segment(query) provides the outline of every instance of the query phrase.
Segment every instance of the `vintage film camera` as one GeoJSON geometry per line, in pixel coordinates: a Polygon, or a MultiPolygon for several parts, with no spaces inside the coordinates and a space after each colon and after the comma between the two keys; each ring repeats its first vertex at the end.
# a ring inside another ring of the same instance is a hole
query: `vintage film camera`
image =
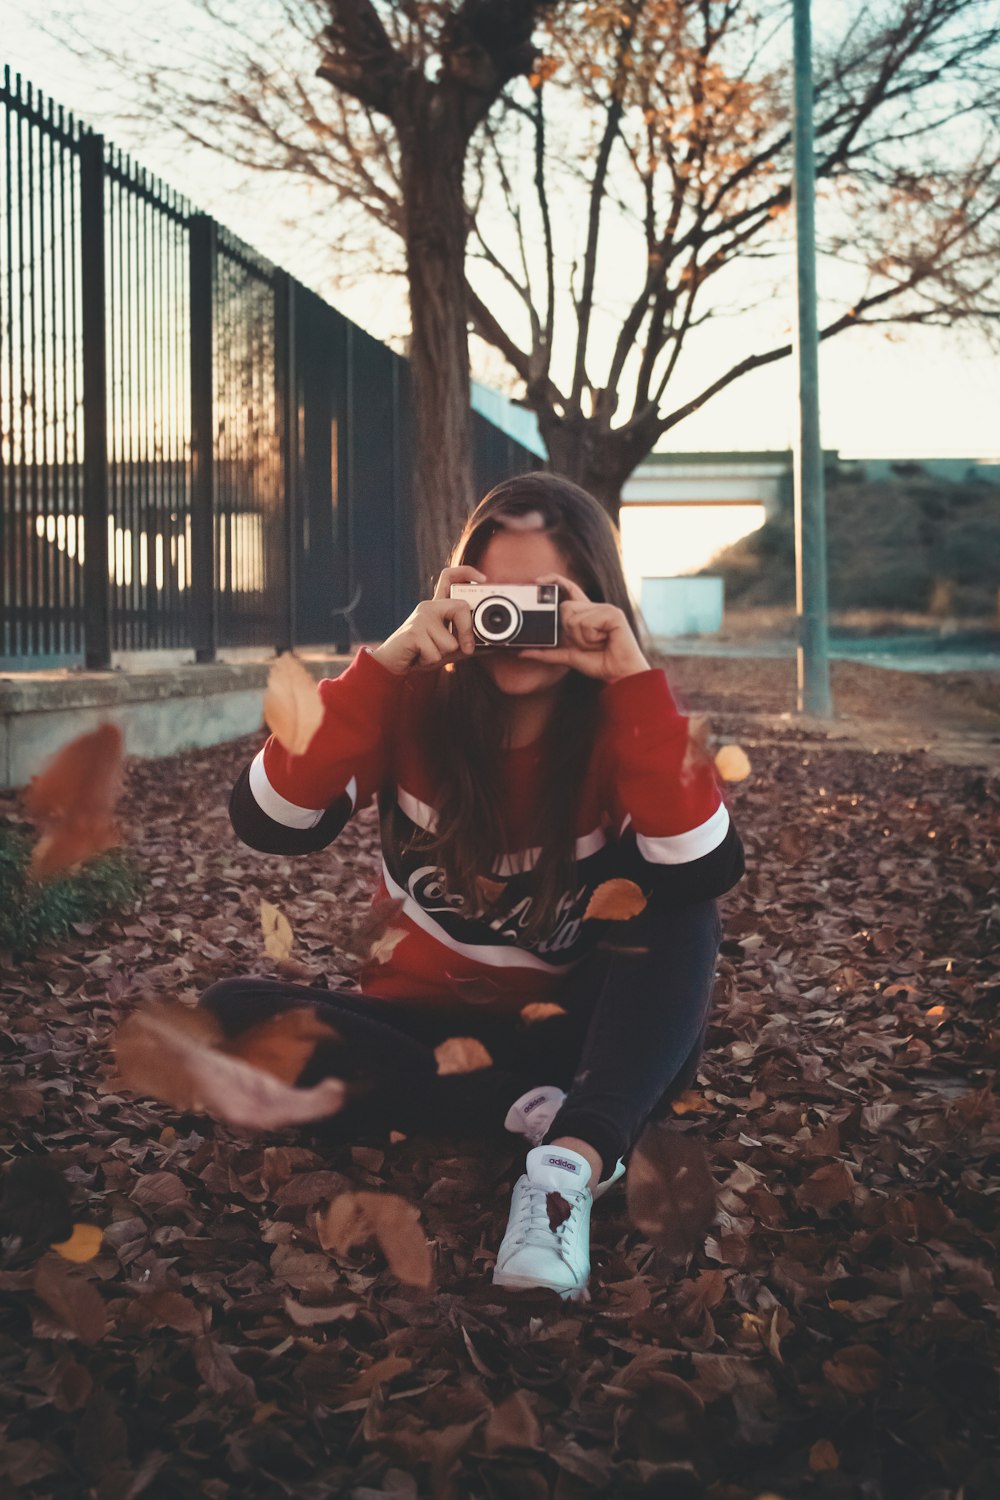
{"type": "Polygon", "coordinates": [[[477,646],[522,648],[553,647],[558,644],[559,590],[556,584],[460,584],[450,585],[450,597],[466,600],[471,608],[474,633],[477,646]]]}

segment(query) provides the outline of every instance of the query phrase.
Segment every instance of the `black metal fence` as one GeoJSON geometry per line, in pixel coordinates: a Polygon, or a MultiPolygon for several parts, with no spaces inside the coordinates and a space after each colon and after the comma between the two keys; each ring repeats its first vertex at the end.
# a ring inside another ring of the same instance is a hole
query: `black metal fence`
{"type": "MultiPolygon", "coordinates": [[[[0,564],[3,603],[0,667],[110,666],[113,652],[193,647],[197,660],[211,661],[220,646],[331,644],[385,636],[418,598],[410,485],[408,364],[5,68],[0,93],[0,564]]],[[[506,474],[537,466],[536,456],[474,412],[475,472],[480,492],[506,474]]]]}

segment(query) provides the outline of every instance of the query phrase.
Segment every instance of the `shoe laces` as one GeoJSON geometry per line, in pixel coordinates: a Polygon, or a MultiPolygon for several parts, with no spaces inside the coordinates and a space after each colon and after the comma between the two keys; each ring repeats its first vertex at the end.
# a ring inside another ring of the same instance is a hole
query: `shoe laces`
{"type": "Polygon", "coordinates": [[[554,1241],[561,1254],[568,1247],[567,1242],[574,1237],[578,1228],[583,1205],[582,1193],[563,1193],[558,1189],[548,1189],[529,1180],[525,1186],[521,1196],[515,1230],[516,1237],[521,1244],[551,1249],[554,1241]],[[552,1191],[559,1192],[570,1208],[570,1215],[554,1229],[550,1225],[546,1196],[552,1191]]]}

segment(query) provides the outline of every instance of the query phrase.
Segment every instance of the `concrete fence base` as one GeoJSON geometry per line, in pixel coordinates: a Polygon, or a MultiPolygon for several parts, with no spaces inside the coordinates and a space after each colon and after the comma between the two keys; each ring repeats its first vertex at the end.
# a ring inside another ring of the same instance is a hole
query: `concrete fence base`
{"type": "MultiPolygon", "coordinates": [[[[111,672],[43,671],[0,676],[0,789],[23,787],[66,742],[108,720],[122,729],[127,755],[154,758],[229,741],[264,728],[262,714],[266,681],[275,656],[261,652],[255,660],[231,660],[212,663],[120,669],[111,672]]],[[[316,679],[340,675],[352,658],[319,647],[297,654],[316,679]]]]}

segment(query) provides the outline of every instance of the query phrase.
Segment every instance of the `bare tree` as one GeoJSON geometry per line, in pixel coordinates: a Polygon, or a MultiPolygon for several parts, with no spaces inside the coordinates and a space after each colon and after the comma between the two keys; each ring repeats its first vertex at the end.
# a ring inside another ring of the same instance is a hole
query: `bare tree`
{"type": "MultiPolygon", "coordinates": [[[[495,0],[378,3],[374,0],[271,0],[248,20],[237,0],[191,0],[218,28],[219,46],[139,71],[141,110],[246,165],[314,183],[376,230],[388,262],[401,244],[409,277],[417,432],[418,544],[423,572],[434,569],[470,501],[468,327],[503,354],[538,419],[553,467],[579,480],[616,513],[623,482],[666,433],[736,380],[791,353],[781,320],[764,348],[737,348],[710,381],[682,397],[683,356],[708,322],[737,314],[768,299],[788,276],[791,153],[788,0],[589,0],[575,4],[495,0]]],[[[817,18],[816,133],[826,287],[822,338],[871,325],[968,325],[995,332],[1000,311],[995,270],[1000,252],[1000,10],[996,0],[845,0],[817,18]]]]}
{"type": "MultiPolygon", "coordinates": [[[[787,212],[791,198],[790,72],[777,43],[789,6],[742,0],[626,0],[551,18],[546,52],[527,89],[514,96],[500,121],[487,121],[476,148],[480,180],[501,190],[480,194],[470,262],[469,307],[477,332],[501,349],[524,383],[524,403],[536,412],[553,467],[583,483],[616,514],[623,481],[664,435],[734,381],[791,353],[790,339],[738,351],[703,388],[671,404],[682,353],[705,322],[735,310],[726,299],[734,268],[776,259],[787,268],[787,212]],[[514,178],[510,163],[528,159],[534,168],[514,178]]],[[[820,336],[881,324],[974,325],[995,335],[1000,312],[997,276],[1000,248],[1000,8],[973,0],[884,0],[827,12],[816,69],[816,141],[829,296],[820,336]]]]}

